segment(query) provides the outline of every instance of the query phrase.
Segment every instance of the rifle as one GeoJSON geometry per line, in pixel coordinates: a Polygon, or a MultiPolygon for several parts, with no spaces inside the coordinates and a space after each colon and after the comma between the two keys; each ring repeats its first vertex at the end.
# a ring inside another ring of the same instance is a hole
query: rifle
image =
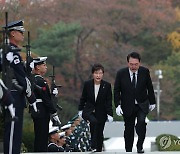
{"type": "Polygon", "coordinates": [[[2,56],[2,65],[1,63],[2,67],[2,79],[4,83],[8,88],[10,87],[8,81],[9,71],[8,71],[10,67],[9,64],[9,63],[6,59],[6,55],[8,52],[9,41],[8,36],[8,14],[9,13],[5,12],[5,26],[3,32],[2,30],[3,34],[3,41],[2,56]]]}
{"type": "MultiPolygon", "coordinates": [[[[52,75],[48,76],[51,77],[51,97],[53,105],[57,110],[61,111],[62,109],[62,108],[59,104],[58,106],[58,101],[57,97],[53,94],[52,93],[54,88],[58,88],[59,86],[59,88],[63,86],[61,85],[56,85],[55,80],[55,66],[53,66],[53,70],[52,75]]],[[[56,121],[53,117],[51,119],[53,123],[53,126],[60,126],[61,122],[60,124],[60,120],[59,123],[57,119],[56,121]]]]}
{"type": "MultiPolygon", "coordinates": [[[[55,80],[55,67],[53,64],[53,70],[52,75],[48,76],[51,77],[51,92],[52,92],[54,88],[60,88],[63,86],[61,85],[56,85],[55,80]]],[[[62,108],[59,104],[58,106],[58,101],[57,97],[52,94],[52,101],[55,108],[60,111],[62,110],[62,108]]]]}
{"type": "Polygon", "coordinates": [[[42,89],[43,88],[35,84],[35,79],[32,73],[32,69],[30,65],[31,63],[32,61],[33,63],[33,58],[31,56],[31,51],[30,47],[31,49],[30,40],[30,33],[28,30],[28,39],[27,44],[22,47],[25,47],[26,49],[26,72],[27,76],[31,83],[32,89],[37,89],[41,91],[42,89]]]}
{"type": "Polygon", "coordinates": [[[31,78],[31,74],[32,68],[31,70],[30,64],[33,60],[32,56],[31,58],[31,55],[30,46],[31,48],[30,43],[30,33],[28,30],[28,43],[24,46],[22,46],[26,48],[26,71],[28,78],[31,78]]]}

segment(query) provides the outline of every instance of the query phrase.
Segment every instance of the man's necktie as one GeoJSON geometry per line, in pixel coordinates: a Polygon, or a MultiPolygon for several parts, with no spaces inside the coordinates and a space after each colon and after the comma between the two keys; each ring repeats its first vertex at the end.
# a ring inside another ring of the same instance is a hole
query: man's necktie
{"type": "Polygon", "coordinates": [[[133,91],[134,97],[133,102],[135,105],[135,93],[136,81],[136,77],[135,73],[133,73],[133,77],[132,81],[133,91]]]}
{"type": "Polygon", "coordinates": [[[133,73],[133,76],[132,83],[134,89],[136,86],[136,77],[135,73],[133,73]]]}

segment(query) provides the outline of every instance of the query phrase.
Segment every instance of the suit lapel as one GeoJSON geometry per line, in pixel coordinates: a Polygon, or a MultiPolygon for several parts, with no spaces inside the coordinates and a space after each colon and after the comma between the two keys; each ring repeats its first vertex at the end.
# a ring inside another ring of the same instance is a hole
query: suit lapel
{"type": "Polygon", "coordinates": [[[131,88],[132,86],[130,75],[129,70],[129,68],[127,68],[126,71],[126,77],[125,77],[127,80],[127,86],[131,88]]]}
{"type": "Polygon", "coordinates": [[[94,90],[95,92],[94,87],[94,80],[92,78],[90,85],[90,89],[91,95],[95,103],[95,94],[94,90]]]}
{"type": "Polygon", "coordinates": [[[141,72],[139,67],[137,77],[136,89],[137,88],[140,82],[140,78],[143,78],[141,76],[141,72]]]}

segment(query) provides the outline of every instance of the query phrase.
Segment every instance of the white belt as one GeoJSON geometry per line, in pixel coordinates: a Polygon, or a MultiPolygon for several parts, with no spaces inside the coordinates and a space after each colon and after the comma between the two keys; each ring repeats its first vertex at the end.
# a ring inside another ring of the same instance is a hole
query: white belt
{"type": "Polygon", "coordinates": [[[42,99],[36,99],[36,103],[43,102],[42,99]]]}

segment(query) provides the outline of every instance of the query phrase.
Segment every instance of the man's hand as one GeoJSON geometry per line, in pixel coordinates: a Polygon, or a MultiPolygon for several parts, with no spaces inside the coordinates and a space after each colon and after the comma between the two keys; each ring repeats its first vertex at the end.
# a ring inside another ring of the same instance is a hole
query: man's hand
{"type": "Polygon", "coordinates": [[[154,103],[153,105],[149,105],[149,110],[152,111],[155,109],[156,105],[154,103]]]}
{"type": "Polygon", "coordinates": [[[120,105],[116,108],[116,113],[118,116],[122,116],[123,114],[123,112],[120,105]]]}
{"type": "Polygon", "coordinates": [[[57,96],[59,92],[58,93],[58,88],[57,87],[52,90],[52,94],[55,96],[57,96]]]}
{"type": "Polygon", "coordinates": [[[108,121],[109,122],[113,122],[113,117],[109,115],[107,115],[108,121]]]}
{"type": "Polygon", "coordinates": [[[61,122],[57,114],[58,113],[55,113],[51,115],[51,121],[53,122],[53,126],[60,126],[61,124],[61,122]]]}

